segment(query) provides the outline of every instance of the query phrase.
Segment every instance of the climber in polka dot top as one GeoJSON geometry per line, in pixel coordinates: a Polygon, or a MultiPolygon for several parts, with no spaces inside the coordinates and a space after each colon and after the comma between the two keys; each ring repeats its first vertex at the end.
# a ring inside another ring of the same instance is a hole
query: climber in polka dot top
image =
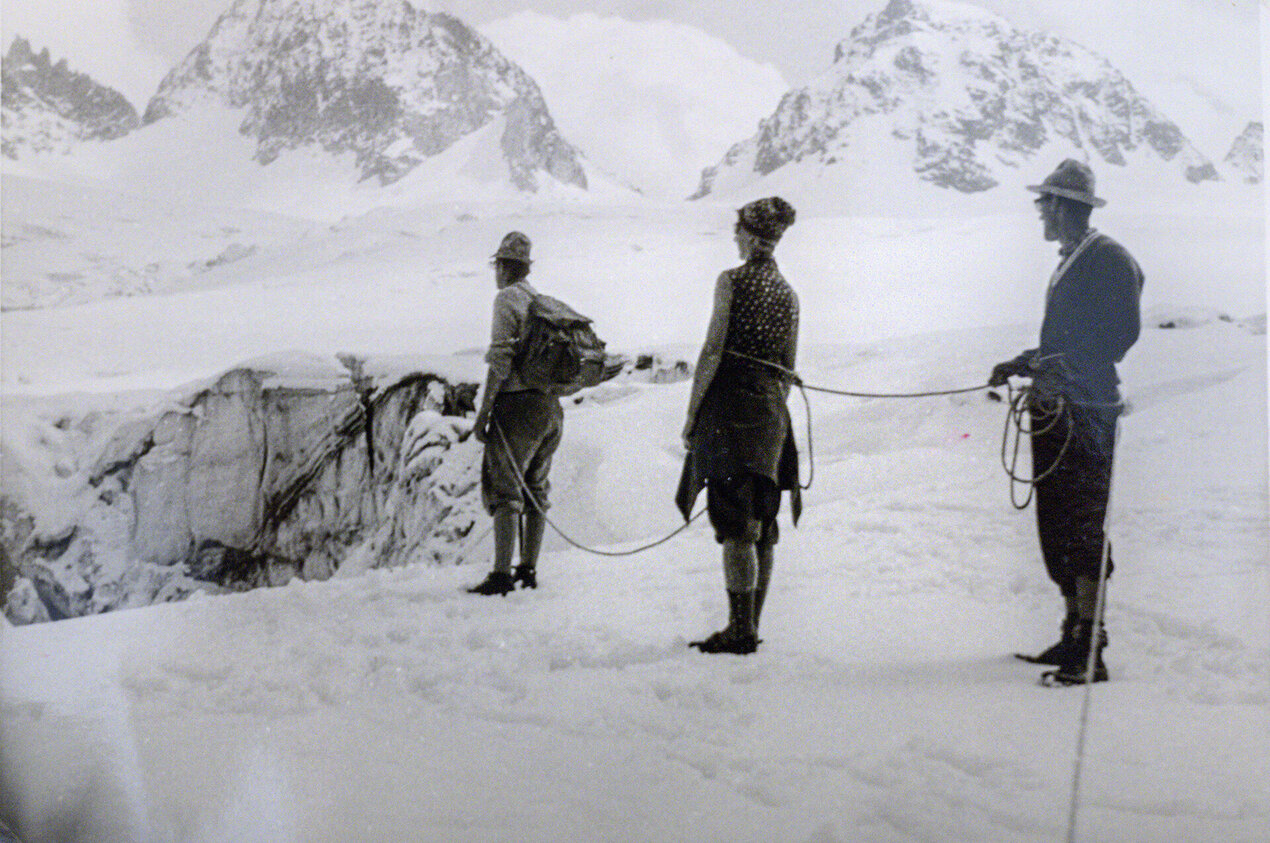
{"type": "Polygon", "coordinates": [[[706,488],[709,518],[723,549],[723,564],[730,619],[727,627],[692,645],[707,653],[752,653],[758,648],[757,624],[770,581],[778,533],[776,519],[783,491],[790,491],[793,519],[799,515],[798,459],[793,440],[787,403],[796,354],[799,310],[797,296],[777,267],[773,249],[795,218],[795,210],[779,196],[753,201],[739,210],[734,234],[743,265],[722,273],[716,282],[713,313],[695,373],[683,437],[687,454],[676,501],[687,519],[702,488],[706,488]]]}

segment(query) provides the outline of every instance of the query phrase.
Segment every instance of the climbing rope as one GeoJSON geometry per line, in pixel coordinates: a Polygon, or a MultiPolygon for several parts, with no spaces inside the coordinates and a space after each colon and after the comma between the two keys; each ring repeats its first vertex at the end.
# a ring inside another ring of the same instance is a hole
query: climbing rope
{"type": "MultiPolygon", "coordinates": [[[[1066,843],[1075,843],[1077,819],[1080,805],[1080,794],[1092,697],[1093,679],[1097,657],[1099,634],[1096,627],[1090,637],[1090,647],[1086,658],[1084,692],[1078,730],[1068,820],[1066,843]]],[[[1110,528],[1116,447],[1120,437],[1120,421],[1117,416],[1112,443],[1112,458],[1109,468],[1108,497],[1103,524],[1103,541],[1094,613],[1095,623],[1101,625],[1104,617],[1110,550],[1110,528]]]]}
{"type": "MultiPolygon", "coordinates": [[[[804,490],[810,489],[814,476],[814,448],[811,404],[807,394],[809,390],[850,397],[873,398],[915,398],[962,394],[980,391],[989,388],[986,384],[972,387],[944,390],[904,393],[866,393],[805,384],[796,372],[780,365],[727,349],[725,353],[774,368],[799,388],[806,410],[807,444],[809,462],[808,481],[799,487],[804,490]]],[[[687,519],[685,523],[663,537],[635,548],[621,551],[605,550],[585,545],[564,532],[548,515],[524,479],[509,443],[495,420],[491,420],[490,427],[494,429],[513,468],[513,475],[520,489],[532,506],[543,515],[544,521],[568,544],[583,551],[602,556],[619,557],[634,555],[670,541],[686,529],[706,511],[705,506],[687,519]]]]}
{"type": "Polygon", "coordinates": [[[1061,395],[1039,390],[1033,385],[1016,390],[1007,383],[1009,400],[1002,440],[1001,458],[1003,467],[1010,481],[1011,504],[1018,510],[1025,509],[1031,502],[1036,484],[1050,475],[1056,470],[1071,443],[1073,432],[1067,403],[1061,395]],[[1065,439],[1052,464],[1043,471],[1029,478],[1021,476],[1016,472],[1021,442],[1024,434],[1034,437],[1047,434],[1061,422],[1066,424],[1065,439]],[[1021,503],[1016,496],[1019,484],[1027,487],[1027,496],[1021,503]],[[1012,452],[1009,457],[1011,436],[1012,429],[1014,434],[1012,452]],[[1033,427],[1039,422],[1042,427],[1033,427]]]}
{"type": "MultiPolygon", "coordinates": [[[[1002,465],[1010,481],[1011,503],[1017,509],[1025,509],[1033,498],[1035,486],[1058,468],[1071,443],[1073,436],[1069,402],[1062,395],[1037,388],[1034,384],[1017,389],[1007,383],[1008,407],[1002,438],[1001,455],[1002,465]],[[1023,434],[1034,437],[1049,433],[1060,423],[1066,424],[1064,441],[1051,465],[1029,478],[1018,473],[1018,460],[1023,434]],[[1027,487],[1027,497],[1020,502],[1016,496],[1019,485],[1027,487]]],[[[724,350],[727,354],[773,369],[799,389],[805,408],[808,462],[808,480],[798,485],[801,490],[809,490],[814,479],[815,463],[812,409],[808,391],[859,398],[902,399],[959,395],[990,389],[988,384],[959,388],[911,392],[865,392],[839,389],[805,383],[797,372],[779,364],[732,350],[724,350]]],[[[549,517],[528,486],[516,464],[516,459],[500,427],[491,419],[491,426],[496,432],[513,468],[513,476],[527,499],[561,538],[575,548],[598,555],[616,557],[633,555],[668,542],[688,527],[704,513],[704,508],[695,513],[682,525],[659,539],[629,550],[609,551],[587,546],[568,535],[549,517]]]]}
{"type": "Polygon", "coordinates": [[[493,418],[489,426],[495,430],[513,469],[512,473],[525,497],[537,511],[542,514],[544,520],[562,539],[575,548],[597,555],[611,557],[621,557],[634,555],[667,542],[685,530],[706,511],[704,507],[687,519],[685,523],[663,537],[638,547],[622,551],[611,551],[587,546],[569,536],[547,515],[545,510],[525,481],[519,468],[514,454],[501,428],[493,418]]]}
{"type": "Polygon", "coordinates": [[[1051,390],[1039,388],[1034,382],[1017,390],[1007,382],[1008,408],[1002,439],[1002,465],[1011,483],[1011,502],[1017,510],[1025,509],[1032,500],[1035,486],[1054,472],[1059,466],[1073,441],[1075,425],[1071,416],[1073,407],[1111,409],[1117,410],[1117,424],[1124,402],[1097,402],[1075,401],[1051,390]],[[1053,461],[1047,468],[1031,477],[1023,477],[1018,474],[1017,465],[1021,439],[1026,434],[1033,437],[1047,434],[1061,423],[1066,426],[1063,443],[1053,461]],[[1027,497],[1021,503],[1017,498],[1017,488],[1020,484],[1028,488],[1027,497]],[[1013,448],[1009,447],[1013,429],[1013,448]]]}
{"type": "Polygon", "coordinates": [[[773,368],[778,371],[801,389],[849,397],[870,398],[911,398],[945,396],[981,391],[990,388],[985,384],[970,387],[942,390],[915,392],[891,393],[851,391],[821,386],[806,384],[797,372],[773,362],[728,349],[723,353],[773,368]]]}
{"type": "Polygon", "coordinates": [[[774,369],[798,388],[805,406],[807,437],[808,467],[808,479],[806,484],[799,484],[802,490],[809,490],[814,478],[815,464],[811,402],[806,392],[811,391],[848,397],[867,398],[897,399],[947,396],[977,392],[989,388],[987,384],[970,387],[931,391],[892,393],[851,391],[821,386],[806,384],[797,372],[773,362],[727,349],[723,353],[774,369]]]}
{"type": "MultiPolygon", "coordinates": [[[[1011,482],[1011,500],[1016,509],[1024,509],[1032,498],[1035,485],[1055,471],[1066,453],[1073,437],[1069,404],[1061,395],[1037,389],[1033,384],[1017,390],[1007,382],[1008,409],[1002,441],[1002,464],[1011,482]],[[1067,424],[1064,442],[1052,464],[1039,474],[1026,479],[1016,472],[1022,434],[1033,436],[1048,434],[1061,422],[1067,424]],[[1016,500],[1015,489],[1020,484],[1028,486],[1028,496],[1021,504],[1016,500]],[[1011,427],[1014,431],[1013,449],[1009,447],[1011,427]]],[[[808,483],[799,487],[809,490],[814,472],[814,461],[811,406],[807,391],[862,398],[911,398],[945,396],[970,393],[988,389],[988,384],[956,389],[901,393],[871,393],[843,390],[806,384],[795,371],[771,362],[729,350],[725,353],[776,369],[800,390],[806,408],[809,467],[808,483]]],[[[1092,698],[1093,676],[1096,663],[1098,634],[1090,635],[1090,648],[1086,659],[1084,695],[1078,728],[1066,837],[1067,843],[1074,843],[1092,698]]],[[[575,548],[598,555],[616,557],[634,555],[667,542],[686,529],[704,513],[705,507],[692,515],[685,523],[662,538],[625,551],[611,551],[590,547],[572,538],[551,520],[524,480],[505,435],[494,419],[489,424],[496,432],[513,468],[513,475],[528,500],[562,539],[575,548]]],[[[1102,621],[1105,605],[1110,545],[1108,528],[1111,514],[1111,496],[1109,487],[1107,508],[1104,517],[1104,535],[1094,617],[1102,621]]],[[[1115,444],[1119,441],[1120,423],[1117,416],[1113,442],[1113,471],[1115,444]]]]}

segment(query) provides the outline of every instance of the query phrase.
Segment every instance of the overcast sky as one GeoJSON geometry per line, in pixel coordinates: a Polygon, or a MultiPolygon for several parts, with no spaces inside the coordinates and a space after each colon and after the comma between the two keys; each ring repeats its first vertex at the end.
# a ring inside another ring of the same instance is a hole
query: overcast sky
{"type": "MultiPolygon", "coordinates": [[[[973,4],[998,12],[1020,27],[1047,29],[1105,55],[1167,113],[1169,95],[1184,86],[1232,111],[1231,122],[1261,118],[1259,13],[1257,0],[973,0],[973,4]]],[[[0,25],[6,46],[15,33],[25,35],[37,49],[45,45],[76,67],[119,89],[142,109],[166,71],[200,41],[231,0],[0,0],[0,25]]],[[[830,65],[834,45],[868,14],[884,8],[886,0],[520,0],[428,0],[419,4],[431,10],[446,10],[476,26],[528,8],[559,17],[586,10],[636,20],[663,18],[696,26],[730,43],[742,55],[776,66],[791,84],[803,83],[830,65]]]]}

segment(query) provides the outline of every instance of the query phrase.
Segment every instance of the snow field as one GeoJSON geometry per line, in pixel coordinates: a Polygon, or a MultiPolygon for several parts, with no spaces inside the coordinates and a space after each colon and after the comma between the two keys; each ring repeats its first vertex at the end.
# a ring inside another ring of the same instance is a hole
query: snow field
{"type": "MultiPolygon", "coordinates": [[[[28,805],[78,807],[105,839],[240,840],[462,839],[467,840],[1053,840],[1064,834],[1081,689],[1039,689],[1036,670],[1007,656],[1051,641],[1061,609],[1040,565],[1031,513],[1012,513],[998,463],[1003,406],[980,395],[892,402],[813,395],[817,474],[798,529],[785,516],[759,654],[745,658],[700,656],[686,642],[723,624],[726,612],[717,547],[703,519],[670,543],[630,558],[597,558],[549,540],[537,590],[486,600],[460,591],[485,573],[488,543],[457,568],[420,566],[3,631],[4,761],[22,765],[28,805]]],[[[1125,368],[1127,391],[1137,408],[1125,419],[1112,526],[1119,568],[1110,589],[1111,683],[1095,688],[1081,802],[1081,840],[1263,840],[1270,826],[1267,798],[1267,623],[1264,338],[1217,320],[1190,330],[1147,330],[1125,368]]],[[[552,518],[577,538],[616,549],[659,536],[680,522],[671,505],[687,384],[616,384],[569,409],[554,478],[552,518]]],[[[898,391],[971,384],[1030,331],[961,331],[861,345],[805,348],[801,367],[807,382],[856,389],[886,384],[898,391]]],[[[802,442],[800,401],[791,401],[802,442]]]]}
{"type": "MultiPolygon", "coordinates": [[[[33,840],[173,841],[532,840],[1052,841],[1064,835],[1081,690],[1037,688],[1037,670],[1008,657],[1052,642],[1061,609],[1039,561],[1032,512],[1013,513],[997,459],[1004,406],[978,395],[896,402],[812,395],[816,473],[798,529],[786,517],[758,655],[706,658],[685,645],[726,621],[718,549],[703,518],[673,541],[631,558],[594,558],[549,533],[539,589],[491,601],[462,593],[488,566],[488,540],[457,567],[416,565],[270,589],[20,628],[0,624],[0,812],[33,840]]],[[[611,348],[694,359],[718,270],[736,263],[730,232],[736,206],[758,193],[786,195],[800,212],[778,255],[803,304],[801,371],[809,383],[888,392],[980,383],[991,365],[1032,344],[1054,249],[1042,243],[1024,185],[1042,180],[1055,158],[984,196],[941,193],[919,182],[885,128],[830,169],[794,165],[712,202],[663,204],[634,198],[621,183],[667,174],[646,192],[676,197],[695,185],[698,151],[749,132],[683,116],[708,110],[683,78],[589,78],[598,100],[568,107],[608,113],[606,86],[641,87],[638,120],[619,130],[617,159],[587,162],[591,198],[553,184],[532,201],[507,191],[493,123],[390,188],[355,183],[353,161],[296,151],[259,168],[234,113],[209,111],[63,157],[4,164],[4,306],[59,305],[3,314],[0,359],[6,435],[22,443],[3,483],[35,483],[51,503],[40,518],[70,518],[56,492],[84,468],[56,459],[77,449],[22,436],[78,437],[51,424],[49,407],[139,406],[162,390],[207,378],[246,359],[283,351],[453,354],[457,368],[478,369],[494,290],[486,260],[506,230],[523,229],[535,240],[535,284],[592,316],[611,348]]],[[[1270,580],[1267,514],[1264,200],[1259,190],[1235,184],[1180,185],[1176,164],[1137,159],[1125,168],[1098,167],[1099,190],[1111,203],[1093,219],[1144,263],[1146,313],[1184,328],[1147,331],[1122,368],[1133,412],[1125,418],[1112,514],[1117,570],[1108,605],[1112,682],[1094,689],[1077,839],[1113,841],[1270,840],[1270,580]]],[[[618,549],[657,538],[681,523],[672,505],[688,385],[606,384],[570,407],[555,469],[552,517],[581,542],[618,549]]],[[[1185,129],[1216,159],[1246,121],[1194,78],[1168,77],[1194,99],[1185,129]]],[[[737,70],[737,56],[674,26],[630,25],[621,32],[694,49],[692,62],[737,70]]],[[[521,21],[541,45],[554,24],[521,16],[521,21]]],[[[612,21],[573,19],[596,43],[612,21]]],[[[791,395],[798,440],[806,446],[802,402],[791,395]]],[[[541,69],[549,108],[554,101],[555,65],[541,69]]],[[[739,86],[718,102],[739,119],[739,86]]]]}
{"type": "MultiPolygon", "coordinates": [[[[597,330],[613,350],[701,342],[717,272],[735,263],[732,206],[707,203],[523,206],[446,203],[411,209],[387,209],[284,236],[244,219],[244,231],[229,238],[250,253],[173,281],[164,295],[108,298],[53,310],[6,312],[0,346],[0,383],[8,394],[167,388],[229,368],[243,359],[292,348],[328,355],[340,352],[446,354],[485,346],[493,287],[487,259],[507,230],[522,229],[534,240],[534,284],[596,320],[597,330]]],[[[780,266],[801,294],[803,344],[864,342],[949,328],[1035,323],[1055,255],[1039,238],[1026,192],[1011,212],[961,219],[802,216],[781,243],[780,266]]],[[[1131,207],[1094,220],[1140,258],[1146,274],[1144,306],[1188,304],[1242,318],[1265,311],[1264,223],[1259,216],[1213,203],[1192,210],[1160,217],[1131,207]]],[[[59,227],[59,239],[6,248],[36,250],[33,266],[52,248],[64,254],[93,241],[75,218],[59,227]]],[[[149,253],[135,244],[122,246],[112,260],[144,273],[149,253]]],[[[228,246],[219,239],[186,253],[191,261],[212,259],[228,246]]],[[[110,218],[116,195],[102,192],[84,206],[110,218]]],[[[39,192],[39,183],[6,179],[6,193],[39,192]]],[[[192,212],[190,233],[208,233],[192,212]]],[[[96,296],[110,295],[114,281],[96,288],[96,296]]]]}
{"type": "MultiPolygon", "coordinates": [[[[1054,840],[1064,834],[1081,691],[1036,688],[1037,670],[1007,657],[1052,642],[1062,608],[1040,565],[1032,513],[1013,513],[999,462],[1004,406],[977,394],[902,402],[812,395],[816,476],[798,529],[785,516],[760,653],[747,659],[702,657],[685,644],[726,621],[718,549],[703,518],[671,542],[631,558],[590,557],[549,533],[539,590],[486,601],[461,593],[486,572],[488,539],[458,568],[417,567],[0,631],[0,762],[13,811],[52,840],[71,827],[96,840],[711,840],[1054,840]]],[[[1108,611],[1112,682],[1095,688],[1079,820],[1084,840],[1260,840],[1270,836],[1270,771],[1265,338],[1264,315],[1264,222],[1238,205],[1161,205],[1109,208],[1094,220],[1143,262],[1147,321],[1188,327],[1146,330],[1121,369],[1133,411],[1124,421],[1113,510],[1116,571],[1108,611]]],[[[494,290],[487,257],[508,229],[534,238],[534,284],[591,316],[611,349],[694,361],[718,271],[735,263],[732,205],[642,203],[436,204],[296,227],[252,216],[230,237],[251,252],[179,279],[164,294],[94,300],[112,288],[87,289],[85,304],[4,314],[0,374],[7,405],[141,406],[149,395],[278,351],[452,354],[455,367],[478,370],[494,290]]],[[[808,383],[864,391],[919,391],[980,384],[992,364],[1034,343],[1045,281],[1055,261],[1023,196],[1011,211],[953,219],[820,216],[804,212],[781,244],[780,265],[802,297],[800,370],[808,383]]],[[[688,384],[607,383],[570,406],[553,474],[552,518],[579,542],[619,549],[654,540],[682,523],[673,505],[688,384]]],[[[112,192],[83,188],[61,219],[52,193],[43,216],[60,236],[5,248],[90,249],[98,227],[132,213],[112,192]]],[[[187,230],[176,213],[165,259],[183,265],[223,253],[212,220],[192,210],[187,230]]],[[[26,442],[20,475],[57,485],[53,449],[26,442]]],[[[6,178],[5,194],[41,208],[40,184],[6,178]]],[[[128,240],[115,252],[119,265],[145,268],[149,251],[128,240]]],[[[795,394],[790,405],[807,466],[803,404],[795,394]]]]}

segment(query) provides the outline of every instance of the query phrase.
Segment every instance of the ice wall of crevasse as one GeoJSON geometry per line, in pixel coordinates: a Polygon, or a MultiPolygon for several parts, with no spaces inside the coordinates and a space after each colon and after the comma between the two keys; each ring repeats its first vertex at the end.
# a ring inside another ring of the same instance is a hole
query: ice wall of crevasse
{"type": "Polygon", "coordinates": [[[0,579],[7,617],[16,623],[65,618],[179,599],[201,590],[216,592],[330,577],[355,550],[361,567],[393,566],[412,561],[454,562],[478,515],[480,446],[468,434],[475,383],[403,361],[358,361],[358,379],[334,361],[294,356],[245,364],[147,409],[121,411],[82,404],[42,407],[21,420],[25,430],[5,437],[6,478],[0,500],[0,579]]]}

